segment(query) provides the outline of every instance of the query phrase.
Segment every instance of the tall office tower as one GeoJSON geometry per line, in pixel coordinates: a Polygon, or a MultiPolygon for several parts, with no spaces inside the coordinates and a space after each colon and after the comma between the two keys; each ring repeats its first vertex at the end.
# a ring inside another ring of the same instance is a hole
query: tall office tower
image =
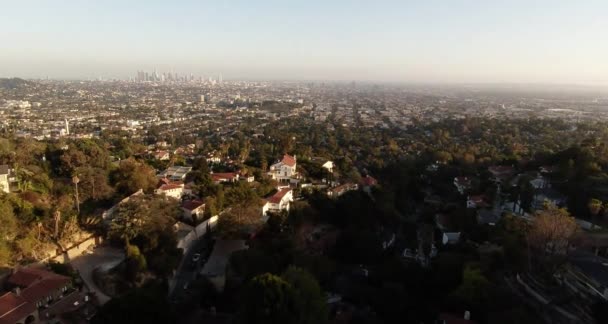
{"type": "Polygon", "coordinates": [[[223,82],[223,78],[221,73],[220,72],[218,80],[220,84],[221,83],[223,82]]]}
{"type": "Polygon", "coordinates": [[[203,103],[205,102],[205,95],[200,95],[200,102],[203,103]]]}
{"type": "Polygon", "coordinates": [[[65,119],[65,129],[66,135],[69,135],[70,134],[69,129],[69,123],[67,119],[65,119]]]}
{"type": "Polygon", "coordinates": [[[150,80],[148,72],[145,72],[144,79],[144,81],[149,81],[150,80]]]}

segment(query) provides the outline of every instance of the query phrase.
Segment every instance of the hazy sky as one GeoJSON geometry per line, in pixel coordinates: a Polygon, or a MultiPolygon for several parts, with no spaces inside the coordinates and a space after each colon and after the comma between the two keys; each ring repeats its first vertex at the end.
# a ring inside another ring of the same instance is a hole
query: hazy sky
{"type": "Polygon", "coordinates": [[[335,0],[277,1],[255,0],[174,1],[54,0],[0,0],[0,76],[73,78],[134,76],[139,69],[214,74],[222,72],[225,78],[285,79],[376,80],[418,82],[514,82],[608,84],[608,0],[527,0],[431,1],[335,0]]]}

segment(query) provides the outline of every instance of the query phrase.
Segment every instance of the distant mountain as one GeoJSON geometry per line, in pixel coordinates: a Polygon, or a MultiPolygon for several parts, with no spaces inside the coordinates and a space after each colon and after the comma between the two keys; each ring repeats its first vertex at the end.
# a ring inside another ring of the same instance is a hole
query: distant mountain
{"type": "Polygon", "coordinates": [[[32,85],[32,83],[33,82],[18,78],[0,78],[0,89],[15,89],[32,85]]]}

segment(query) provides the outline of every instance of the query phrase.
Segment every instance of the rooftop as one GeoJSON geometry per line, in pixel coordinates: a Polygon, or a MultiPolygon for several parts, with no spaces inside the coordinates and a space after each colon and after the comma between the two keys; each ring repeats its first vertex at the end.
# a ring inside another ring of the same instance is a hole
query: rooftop
{"type": "Polygon", "coordinates": [[[280,203],[280,202],[287,193],[291,191],[291,189],[289,188],[283,188],[277,192],[272,196],[268,198],[268,201],[271,203],[276,204],[280,203]]]}
{"type": "Polygon", "coordinates": [[[296,165],[296,158],[291,156],[287,154],[285,154],[281,162],[284,164],[289,166],[292,167],[296,165]]]}

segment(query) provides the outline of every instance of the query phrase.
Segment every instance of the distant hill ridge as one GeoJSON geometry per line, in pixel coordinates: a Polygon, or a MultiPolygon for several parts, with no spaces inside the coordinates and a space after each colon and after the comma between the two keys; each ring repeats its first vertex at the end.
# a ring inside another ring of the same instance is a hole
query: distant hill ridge
{"type": "Polygon", "coordinates": [[[29,81],[19,78],[0,78],[0,88],[5,89],[14,89],[23,87],[28,86],[34,84],[30,81],[29,81]]]}

